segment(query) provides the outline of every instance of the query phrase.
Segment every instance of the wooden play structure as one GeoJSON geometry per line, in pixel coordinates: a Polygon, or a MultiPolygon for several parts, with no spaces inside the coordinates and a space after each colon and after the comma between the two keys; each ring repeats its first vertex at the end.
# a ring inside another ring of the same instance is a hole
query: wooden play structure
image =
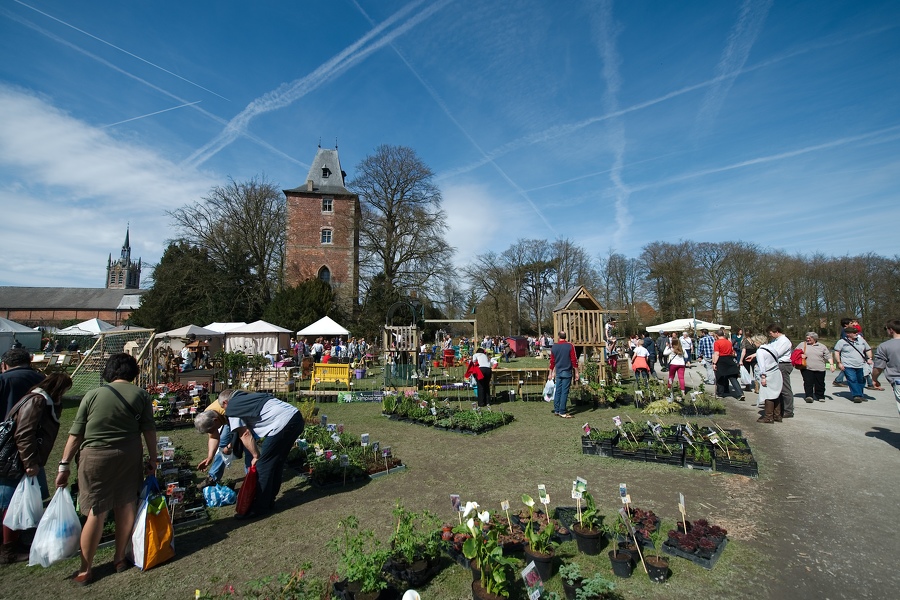
{"type": "Polygon", "coordinates": [[[604,314],[626,312],[617,310],[606,310],[600,304],[584,286],[578,286],[567,293],[553,310],[553,319],[554,339],[558,339],[559,332],[564,330],[567,334],[567,340],[575,346],[576,354],[580,357],[583,353],[586,360],[592,360],[600,363],[601,377],[605,376],[606,366],[603,352],[606,344],[604,314]]]}

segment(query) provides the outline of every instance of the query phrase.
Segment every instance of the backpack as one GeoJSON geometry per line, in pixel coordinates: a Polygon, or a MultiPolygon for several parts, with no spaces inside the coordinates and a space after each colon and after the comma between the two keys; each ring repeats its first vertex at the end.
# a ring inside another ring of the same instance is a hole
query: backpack
{"type": "Polygon", "coordinates": [[[792,351],[790,358],[791,365],[796,368],[801,369],[806,368],[806,362],[803,356],[804,352],[801,348],[797,348],[792,351]]]}

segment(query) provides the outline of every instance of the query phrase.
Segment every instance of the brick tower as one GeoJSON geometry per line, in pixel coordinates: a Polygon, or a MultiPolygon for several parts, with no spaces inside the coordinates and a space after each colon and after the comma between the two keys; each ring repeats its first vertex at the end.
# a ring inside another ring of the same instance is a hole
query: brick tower
{"type": "Polygon", "coordinates": [[[339,303],[352,312],[357,307],[359,294],[359,231],[360,209],[359,197],[344,188],[345,173],[341,169],[337,149],[330,150],[319,147],[305,184],[294,189],[283,190],[286,197],[287,221],[285,281],[287,286],[294,286],[309,278],[318,278],[329,283],[335,291],[339,303]]]}

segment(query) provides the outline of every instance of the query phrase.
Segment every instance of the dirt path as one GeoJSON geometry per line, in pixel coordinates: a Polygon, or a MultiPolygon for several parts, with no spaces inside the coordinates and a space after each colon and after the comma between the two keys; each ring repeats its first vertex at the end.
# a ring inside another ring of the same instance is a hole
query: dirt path
{"type": "MultiPolygon", "coordinates": [[[[773,553],[775,567],[770,597],[799,599],[880,598],[895,597],[900,586],[900,574],[887,560],[900,552],[900,421],[892,391],[867,391],[867,403],[852,404],[847,389],[831,386],[832,375],[827,376],[827,389],[832,398],[823,403],[805,404],[801,375],[795,371],[792,375],[796,417],[781,424],[747,426],[756,439],[756,448],[768,455],[764,465],[768,474],[763,491],[765,504],[759,522],[760,542],[773,553]]],[[[747,394],[747,403],[728,401],[730,415],[741,409],[755,417],[754,394],[747,394]]]]}

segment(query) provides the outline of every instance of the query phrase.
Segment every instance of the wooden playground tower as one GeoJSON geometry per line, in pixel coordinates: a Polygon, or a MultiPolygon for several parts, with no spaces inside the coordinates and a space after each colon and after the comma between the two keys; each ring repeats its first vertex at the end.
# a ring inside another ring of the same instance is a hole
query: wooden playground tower
{"type": "Polygon", "coordinates": [[[565,331],[569,342],[573,344],[579,357],[584,354],[585,362],[593,360],[599,362],[601,379],[606,377],[607,366],[603,356],[606,344],[604,314],[615,313],[625,313],[625,310],[605,310],[584,286],[579,286],[568,291],[553,310],[553,321],[554,339],[558,339],[559,332],[565,331]]]}

